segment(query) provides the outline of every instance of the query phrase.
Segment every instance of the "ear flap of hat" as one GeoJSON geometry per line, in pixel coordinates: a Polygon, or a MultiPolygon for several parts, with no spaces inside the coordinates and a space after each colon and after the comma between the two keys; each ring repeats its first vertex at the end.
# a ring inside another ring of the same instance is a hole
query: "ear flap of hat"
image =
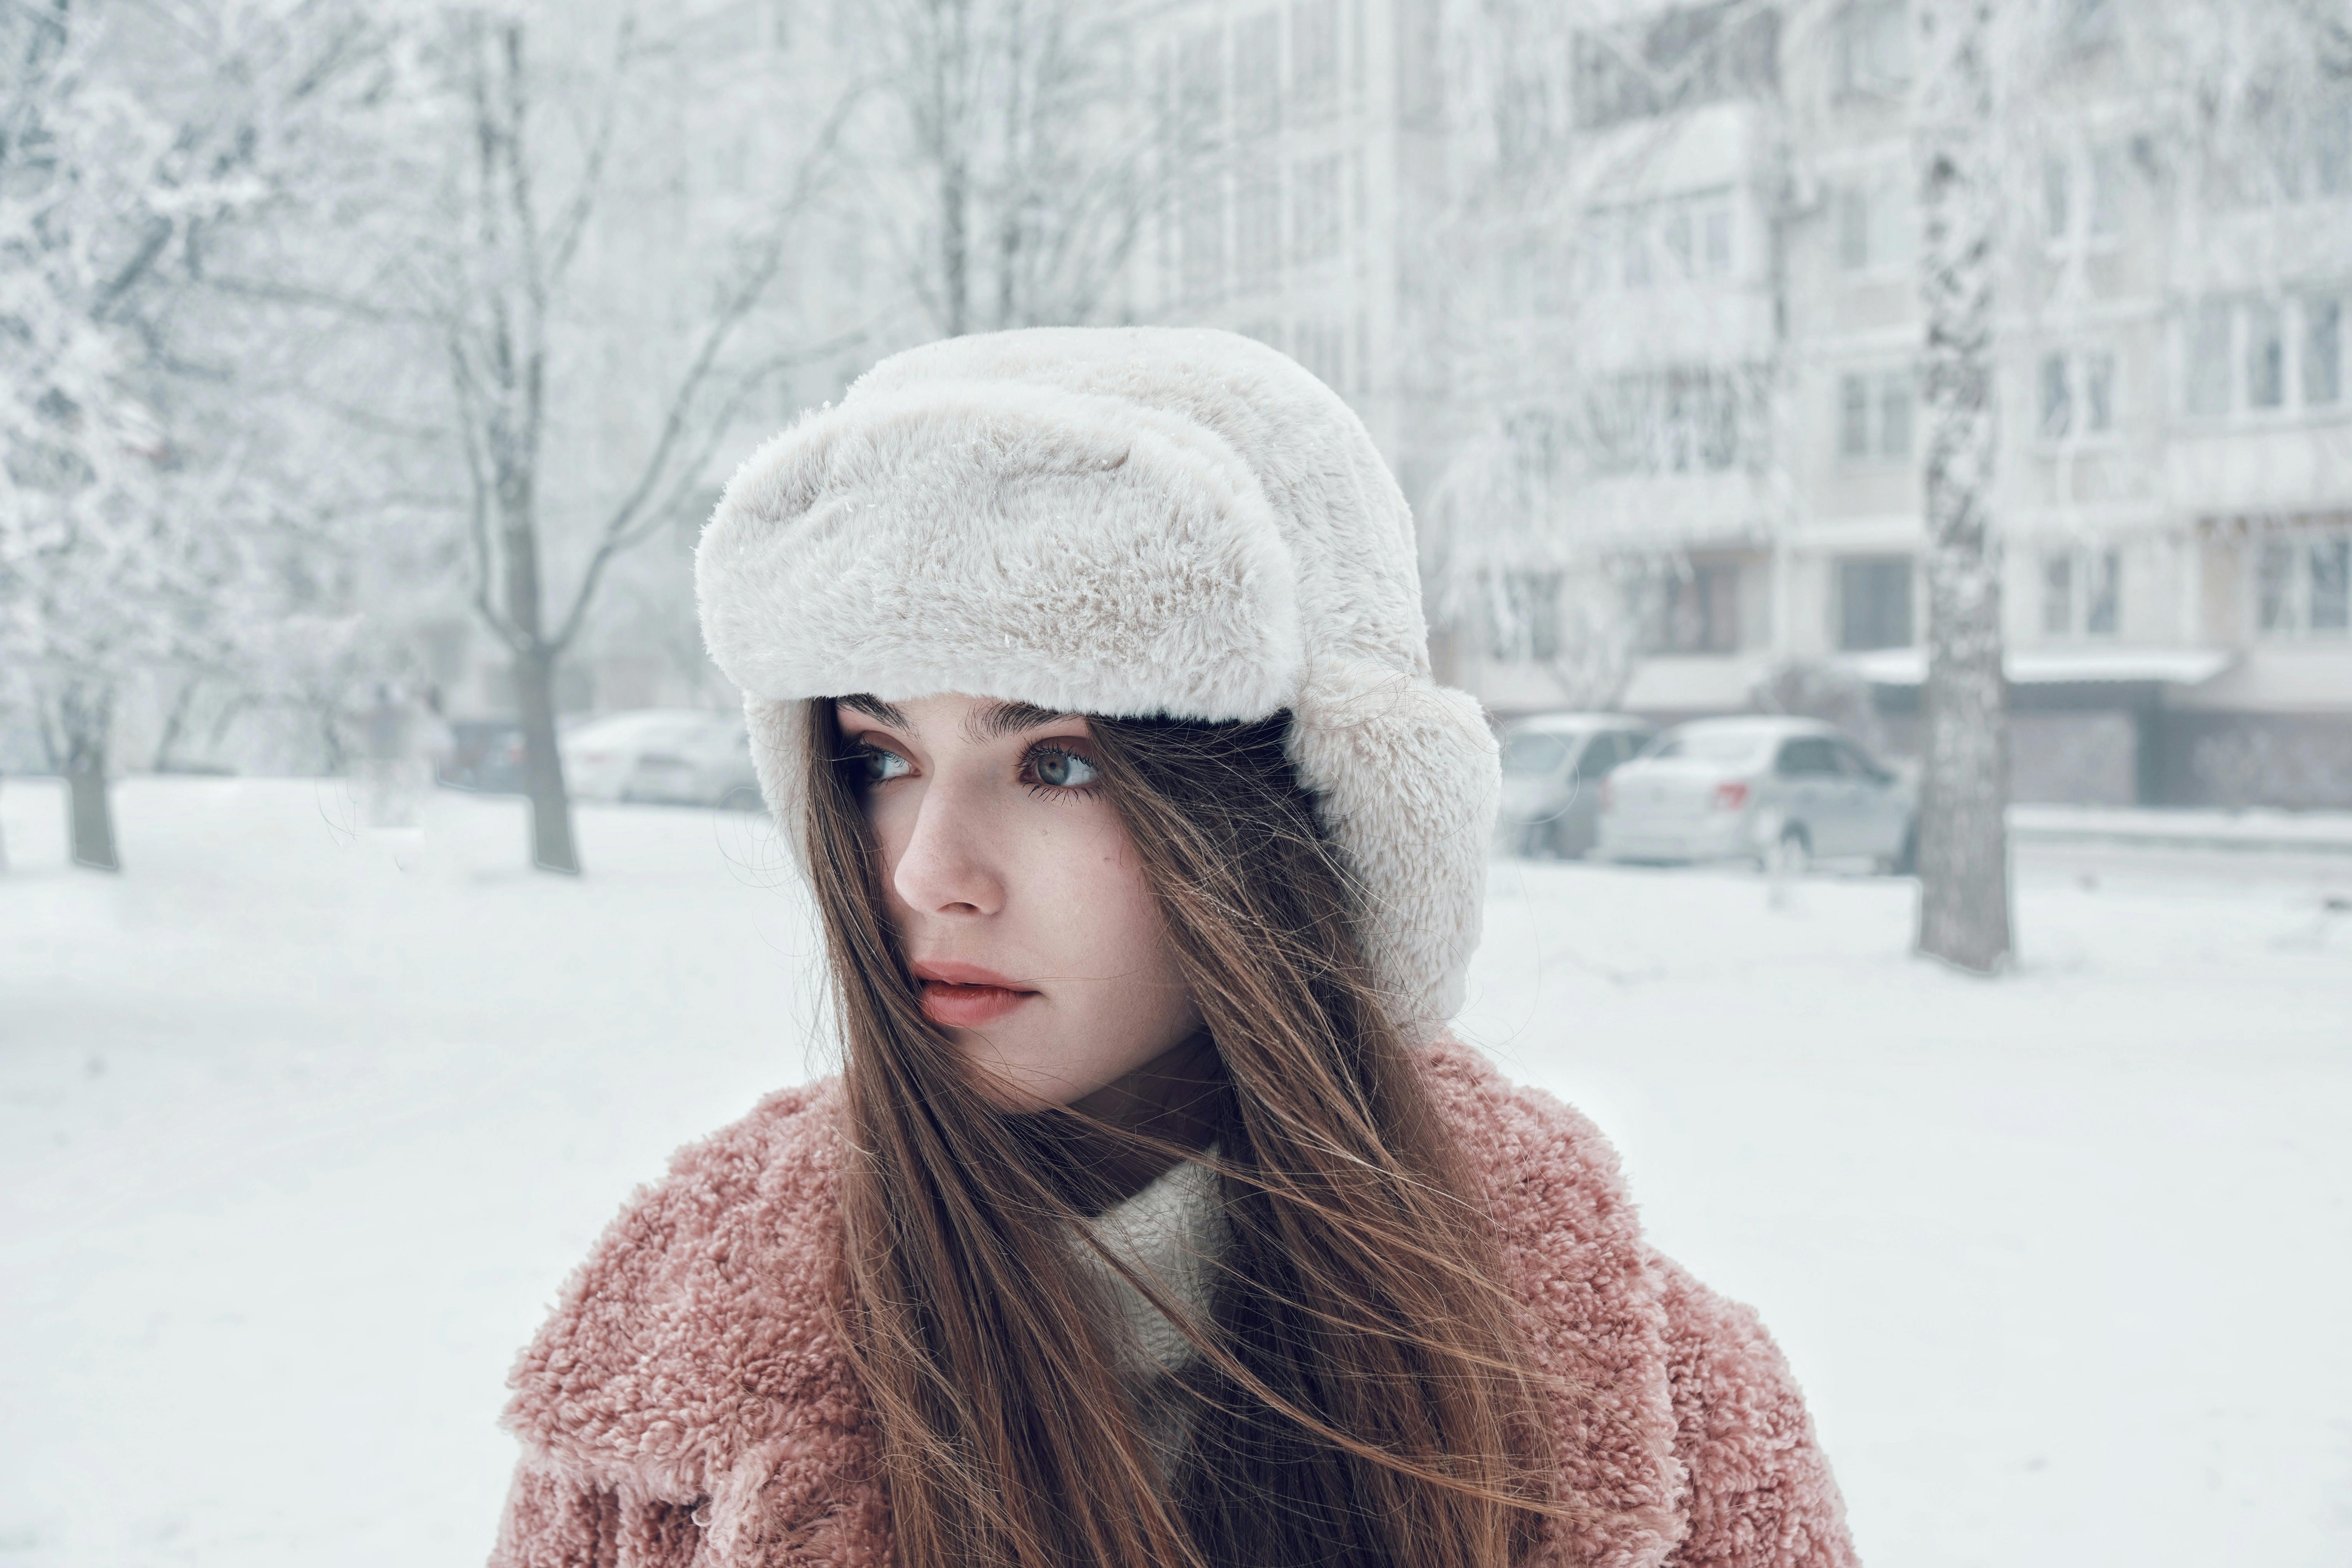
{"type": "Polygon", "coordinates": [[[1402,1027],[1417,1041],[1435,1034],[1463,1004],[1467,963],[1480,937],[1489,843],[1501,790],[1496,744],[1476,701],[1467,694],[1369,663],[1323,663],[1313,668],[1297,706],[1286,748],[1302,783],[1317,795],[1323,824],[1356,877],[1365,954],[1402,1027]]]}
{"type": "Polygon", "coordinates": [[[805,749],[806,726],[801,700],[771,698],[749,692],[743,701],[754,771],[766,805],[785,839],[794,866],[805,879],[812,870],[807,858],[805,798],[808,763],[805,749]]]}

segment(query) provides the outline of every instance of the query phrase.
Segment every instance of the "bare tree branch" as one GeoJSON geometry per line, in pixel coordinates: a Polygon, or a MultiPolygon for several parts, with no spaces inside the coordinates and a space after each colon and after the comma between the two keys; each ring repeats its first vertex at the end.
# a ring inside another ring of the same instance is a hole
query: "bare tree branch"
{"type": "Polygon", "coordinates": [[[610,560],[623,549],[643,508],[669,473],[676,450],[686,435],[693,407],[729,340],[762,298],[783,263],[789,219],[806,207],[838,138],[863,90],[856,85],[843,93],[796,173],[793,191],[782,205],[759,258],[723,300],[706,331],[701,344],[669,400],[663,425],[634,485],[606,520],[596,549],[549,647],[567,648],[580,631],[597,584],[610,560]]]}
{"type": "Polygon", "coordinates": [[[617,124],[622,79],[635,52],[635,15],[633,7],[624,10],[618,26],[614,51],[614,64],[603,106],[601,120],[585,158],[576,189],[550,230],[548,272],[551,280],[560,279],[568,268],[583,235],[601,184],[602,175],[617,124]]]}

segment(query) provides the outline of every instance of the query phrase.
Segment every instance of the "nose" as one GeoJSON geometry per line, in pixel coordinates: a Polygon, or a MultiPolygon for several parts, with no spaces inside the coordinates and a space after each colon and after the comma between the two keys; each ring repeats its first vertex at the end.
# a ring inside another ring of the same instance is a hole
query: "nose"
{"type": "Polygon", "coordinates": [[[945,781],[933,781],[918,805],[912,828],[891,870],[892,888],[899,899],[914,910],[952,916],[986,916],[999,912],[1003,903],[1003,882],[988,851],[989,836],[975,801],[945,781]]]}

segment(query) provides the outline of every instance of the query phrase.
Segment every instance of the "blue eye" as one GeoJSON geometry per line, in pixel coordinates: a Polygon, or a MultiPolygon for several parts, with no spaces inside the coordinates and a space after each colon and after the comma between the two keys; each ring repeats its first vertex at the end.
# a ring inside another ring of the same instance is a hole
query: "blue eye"
{"type": "Polygon", "coordinates": [[[911,764],[898,753],[868,742],[858,745],[853,759],[861,783],[870,784],[882,783],[903,776],[911,771],[911,764]]]}
{"type": "Polygon", "coordinates": [[[1099,770],[1089,761],[1071,752],[1045,745],[1032,752],[1029,760],[1030,770],[1040,784],[1057,789],[1083,789],[1095,784],[1099,778],[1099,770]]]}

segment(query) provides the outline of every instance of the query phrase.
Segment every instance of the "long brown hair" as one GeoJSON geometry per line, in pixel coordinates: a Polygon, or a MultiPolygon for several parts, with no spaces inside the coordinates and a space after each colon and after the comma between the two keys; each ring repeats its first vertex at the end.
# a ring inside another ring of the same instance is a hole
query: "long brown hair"
{"type": "Polygon", "coordinates": [[[1068,1111],[1008,1115],[980,1096],[927,1017],[884,916],[879,868],[831,700],[807,703],[807,844],[846,1039],[845,1086],[855,1153],[844,1175],[845,1337],[879,1420],[885,1479],[901,1568],[1500,1568],[1527,1555],[1546,1519],[1576,1517],[1559,1495],[1545,1392],[1516,1336],[1486,1213],[1400,1031],[1368,977],[1356,933],[1352,888],[1282,749],[1288,715],[1237,724],[1092,719],[1093,752],[1137,850],[1220,1060],[1214,1155],[1230,1236],[1201,1322],[1147,1276],[1113,1263],[1193,1341],[1180,1394],[1192,1406],[1182,1456],[1165,1475],[1118,1373],[1120,1343],[1097,1277],[1076,1266],[1073,1220],[1089,1205],[1053,1154],[1101,1131],[1068,1111]]]}

